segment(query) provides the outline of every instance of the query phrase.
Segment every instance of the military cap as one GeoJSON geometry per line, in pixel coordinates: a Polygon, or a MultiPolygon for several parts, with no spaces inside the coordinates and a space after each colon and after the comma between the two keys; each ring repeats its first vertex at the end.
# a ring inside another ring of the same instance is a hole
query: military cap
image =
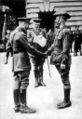
{"type": "Polygon", "coordinates": [[[61,11],[56,11],[56,14],[55,12],[54,17],[61,16],[63,16],[64,19],[69,19],[71,16],[65,11],[63,11],[59,10],[61,11]]]}
{"type": "Polygon", "coordinates": [[[37,23],[35,24],[40,24],[41,20],[42,19],[35,18],[37,19],[32,19],[30,20],[30,24],[37,23]]]}
{"type": "Polygon", "coordinates": [[[41,21],[42,20],[38,18],[33,20],[33,21],[37,23],[40,23],[41,21]]]}
{"type": "Polygon", "coordinates": [[[40,25],[41,21],[41,19],[37,18],[38,19],[33,19],[33,20],[36,25],[40,25]]]}
{"type": "Polygon", "coordinates": [[[16,19],[19,21],[25,21],[30,23],[30,20],[32,19],[25,17],[20,17],[16,19]]]}

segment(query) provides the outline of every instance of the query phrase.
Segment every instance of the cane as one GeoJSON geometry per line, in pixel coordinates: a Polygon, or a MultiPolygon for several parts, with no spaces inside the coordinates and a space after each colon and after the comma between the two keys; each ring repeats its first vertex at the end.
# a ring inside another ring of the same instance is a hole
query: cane
{"type": "Polygon", "coordinates": [[[47,60],[48,70],[50,78],[52,78],[51,73],[49,61],[47,56],[47,60]]]}

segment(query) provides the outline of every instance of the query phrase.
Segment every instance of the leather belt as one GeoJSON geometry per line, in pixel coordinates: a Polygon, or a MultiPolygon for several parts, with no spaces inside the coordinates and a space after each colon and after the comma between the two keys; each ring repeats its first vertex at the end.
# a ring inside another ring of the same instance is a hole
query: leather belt
{"type": "Polygon", "coordinates": [[[27,53],[24,51],[14,51],[13,54],[22,53],[27,53]]]}

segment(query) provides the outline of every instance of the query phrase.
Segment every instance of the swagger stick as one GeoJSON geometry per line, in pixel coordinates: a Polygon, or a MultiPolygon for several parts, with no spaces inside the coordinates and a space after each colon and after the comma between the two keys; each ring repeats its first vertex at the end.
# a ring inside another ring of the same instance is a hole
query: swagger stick
{"type": "Polygon", "coordinates": [[[50,78],[52,78],[51,73],[49,61],[47,56],[47,62],[49,74],[50,78]]]}

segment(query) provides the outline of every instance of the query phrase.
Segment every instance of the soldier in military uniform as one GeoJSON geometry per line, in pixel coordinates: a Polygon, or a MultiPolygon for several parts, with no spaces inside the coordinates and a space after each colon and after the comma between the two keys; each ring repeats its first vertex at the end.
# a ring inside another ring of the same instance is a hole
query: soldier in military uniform
{"type": "Polygon", "coordinates": [[[52,46],[48,49],[47,53],[50,53],[48,52],[52,51],[51,58],[51,64],[55,65],[61,77],[64,88],[64,100],[60,103],[57,105],[57,108],[61,109],[64,108],[71,106],[70,96],[71,84],[70,86],[69,75],[70,67],[71,63],[70,48],[70,35],[69,30],[70,29],[66,28],[65,23],[68,18],[70,18],[70,15],[66,12],[62,11],[64,12],[60,12],[61,10],[55,14],[54,15],[55,19],[56,17],[55,24],[56,29],[54,42],[52,46]]]}
{"type": "MultiPolygon", "coordinates": [[[[30,25],[33,25],[32,32],[31,31],[32,36],[31,34],[32,38],[31,36],[32,40],[31,45],[36,49],[39,51],[44,53],[46,50],[46,45],[47,41],[45,40],[48,40],[44,37],[46,36],[45,33],[46,35],[45,30],[43,30],[39,27],[41,20],[42,19],[34,19],[32,24],[30,25]]],[[[37,55],[38,56],[33,56],[35,55],[31,56],[33,64],[34,64],[34,69],[35,83],[35,87],[42,86],[46,86],[46,85],[43,81],[43,65],[45,61],[45,55],[43,58],[41,55],[41,57],[37,55]]]]}
{"type": "Polygon", "coordinates": [[[74,40],[74,35],[72,30],[70,29],[72,28],[69,28],[70,32],[69,30],[70,34],[70,52],[72,53],[73,52],[72,49],[73,44],[74,40]]]}
{"type": "Polygon", "coordinates": [[[14,97],[15,109],[14,107],[15,112],[28,113],[33,113],[36,111],[32,109],[27,106],[26,97],[26,91],[27,87],[29,84],[29,76],[31,68],[30,60],[29,57],[28,52],[33,54],[36,55],[37,55],[37,52],[39,56],[40,52],[39,54],[37,50],[33,49],[33,47],[29,46],[27,38],[27,30],[29,26],[29,23],[30,19],[28,19],[24,17],[25,18],[18,18],[19,24],[19,26],[11,33],[10,37],[10,41],[11,45],[13,48],[13,66],[14,78],[15,82],[14,87],[14,97]]]}
{"type": "Polygon", "coordinates": [[[8,62],[8,61],[9,56],[10,52],[12,57],[12,48],[10,48],[9,38],[10,34],[10,30],[8,30],[7,29],[6,34],[4,41],[4,44],[6,52],[6,57],[5,64],[9,63],[8,62]]]}
{"type": "Polygon", "coordinates": [[[81,37],[81,33],[77,25],[75,32],[74,33],[74,56],[77,56],[78,51],[80,51],[80,55],[82,55],[81,50],[81,39],[82,41],[81,37]]]}

